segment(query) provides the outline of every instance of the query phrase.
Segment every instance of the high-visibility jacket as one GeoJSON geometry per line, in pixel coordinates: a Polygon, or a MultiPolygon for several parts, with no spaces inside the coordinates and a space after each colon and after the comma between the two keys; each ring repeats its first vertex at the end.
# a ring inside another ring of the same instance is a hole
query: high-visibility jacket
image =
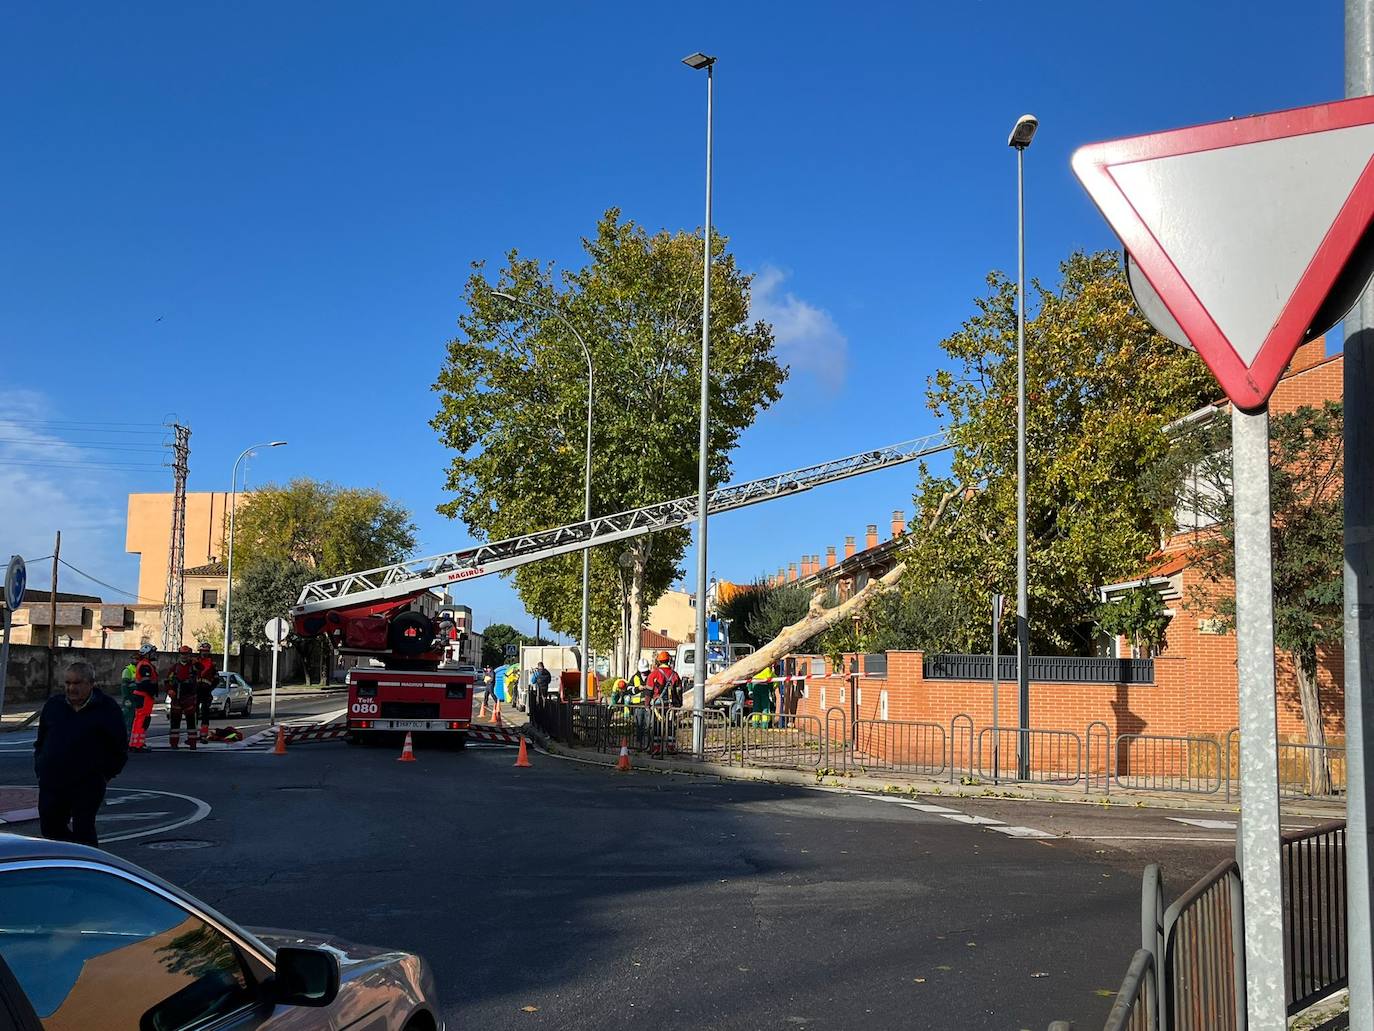
{"type": "Polygon", "coordinates": [[[141,656],[134,662],[135,668],[134,683],[135,689],[150,694],[156,694],[159,678],[157,667],[154,662],[141,656]]]}
{"type": "Polygon", "coordinates": [[[633,705],[644,705],[647,675],[636,671],[630,679],[628,691],[629,703],[633,705]]]}
{"type": "Polygon", "coordinates": [[[197,677],[195,666],[193,660],[187,660],[174,663],[166,679],[166,684],[169,692],[176,692],[179,698],[182,691],[193,691],[197,677]]]}

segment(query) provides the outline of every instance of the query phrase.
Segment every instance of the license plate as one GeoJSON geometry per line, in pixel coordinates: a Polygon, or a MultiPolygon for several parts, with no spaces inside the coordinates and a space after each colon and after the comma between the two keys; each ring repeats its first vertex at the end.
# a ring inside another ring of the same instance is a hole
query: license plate
{"type": "Polygon", "coordinates": [[[391,729],[400,730],[424,730],[428,729],[428,721],[422,720],[391,720],[391,729]]]}

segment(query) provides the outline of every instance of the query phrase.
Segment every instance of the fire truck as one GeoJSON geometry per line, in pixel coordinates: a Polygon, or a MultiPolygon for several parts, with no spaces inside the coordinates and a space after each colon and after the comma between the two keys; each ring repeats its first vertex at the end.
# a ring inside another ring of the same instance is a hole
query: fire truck
{"type": "MultiPolygon", "coordinates": [[[[448,626],[420,610],[420,599],[431,591],[474,578],[506,572],[532,562],[696,522],[697,496],[691,496],[520,536],[317,581],[306,585],[292,611],[295,633],[303,638],[327,635],[338,653],[370,660],[353,668],[347,677],[349,741],[357,742],[383,732],[402,731],[452,735],[461,746],[470,727],[476,670],[446,660],[448,626]]],[[[708,514],[712,515],[799,493],[820,485],[915,461],[951,447],[944,431],[925,437],[740,484],[717,488],[708,495],[708,514]]]]}

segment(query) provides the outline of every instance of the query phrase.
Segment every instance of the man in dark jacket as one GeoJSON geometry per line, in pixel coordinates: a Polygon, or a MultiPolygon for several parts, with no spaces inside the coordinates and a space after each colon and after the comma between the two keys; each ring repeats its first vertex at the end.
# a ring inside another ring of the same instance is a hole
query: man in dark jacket
{"type": "Polygon", "coordinates": [[[120,705],[94,686],[94,670],[88,662],[76,661],[69,664],[64,673],[65,695],[50,697],[41,711],[35,746],[35,770],[38,780],[41,835],[52,840],[69,840],[97,847],[95,816],[104,799],[107,783],[125,767],[128,747],[120,705]]]}

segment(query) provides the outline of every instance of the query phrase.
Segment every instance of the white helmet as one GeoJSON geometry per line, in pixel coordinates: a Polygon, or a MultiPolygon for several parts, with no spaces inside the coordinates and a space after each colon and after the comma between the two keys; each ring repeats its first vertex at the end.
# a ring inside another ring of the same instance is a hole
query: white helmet
{"type": "Polygon", "coordinates": [[[641,658],[638,663],[638,671],[642,673],[648,673],[651,669],[651,664],[647,658],[641,658]]]}

